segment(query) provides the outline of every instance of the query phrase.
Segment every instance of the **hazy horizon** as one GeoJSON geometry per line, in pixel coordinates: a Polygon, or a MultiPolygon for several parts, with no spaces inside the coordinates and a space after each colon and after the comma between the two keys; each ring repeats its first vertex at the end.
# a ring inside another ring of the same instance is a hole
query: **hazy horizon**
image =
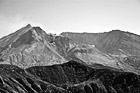
{"type": "Polygon", "coordinates": [[[138,0],[0,0],[0,31],[0,38],[13,32],[14,32],[22,27],[27,26],[25,25],[30,24],[34,26],[39,26],[48,33],[54,33],[59,34],[62,32],[88,32],[93,33],[102,32],[106,32],[117,29],[124,31],[126,31],[140,35],[140,27],[139,29],[140,21],[139,17],[140,15],[140,1],[138,0]]]}

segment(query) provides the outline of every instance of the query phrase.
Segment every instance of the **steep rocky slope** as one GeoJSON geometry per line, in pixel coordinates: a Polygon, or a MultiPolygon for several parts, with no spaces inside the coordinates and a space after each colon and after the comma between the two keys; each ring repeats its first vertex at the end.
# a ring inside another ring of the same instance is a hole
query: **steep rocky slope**
{"type": "MultiPolygon", "coordinates": [[[[109,32],[99,33],[79,33],[65,32],[61,33],[62,36],[67,37],[80,44],[88,44],[94,46],[100,51],[106,55],[110,57],[116,58],[117,61],[116,66],[117,64],[120,69],[122,68],[128,71],[139,72],[140,68],[140,50],[140,36],[135,34],[118,30],[113,30],[109,32]],[[128,68],[130,69],[127,69],[128,68]],[[135,71],[136,70],[138,71],[135,71]]],[[[87,58],[90,56],[86,57],[87,58]]],[[[93,55],[92,57],[94,58],[93,55]]],[[[110,62],[113,63],[115,62],[110,62]]],[[[113,65],[115,66],[114,63],[113,65]]],[[[107,60],[106,62],[108,62],[107,60]]],[[[105,58],[104,59],[105,61],[105,58]]]]}
{"type": "Polygon", "coordinates": [[[1,64],[6,64],[17,65],[17,66],[25,68],[36,65],[49,65],[53,64],[62,63],[66,61],[66,59],[61,56],[57,53],[55,48],[53,44],[51,43],[50,42],[50,36],[44,31],[39,27],[33,27],[30,25],[28,25],[13,33],[7,36],[0,39],[0,58],[1,64]]]}
{"type": "Polygon", "coordinates": [[[69,92],[62,88],[56,86],[50,83],[42,81],[41,79],[36,77],[32,75],[28,72],[27,71],[16,66],[9,65],[3,64],[1,64],[0,67],[0,93],[69,93],[69,92]]]}
{"type": "Polygon", "coordinates": [[[80,33],[64,32],[60,34],[67,37],[68,37],[77,42],[82,44],[86,44],[95,45],[97,49],[98,49],[103,52],[108,53],[114,54],[118,54],[122,53],[120,54],[131,55],[135,55],[139,56],[140,54],[140,36],[132,33],[122,31],[118,30],[113,30],[109,32],[99,33],[80,33]]]}
{"type": "Polygon", "coordinates": [[[95,46],[86,44],[79,44],[74,42],[73,40],[66,37],[61,36],[57,36],[54,41],[58,51],[58,53],[66,59],[69,60],[75,60],[84,64],[86,64],[92,66],[96,66],[94,65],[98,64],[109,67],[122,70],[125,71],[133,72],[135,73],[139,73],[140,71],[136,68],[138,67],[137,64],[130,65],[129,63],[131,62],[127,62],[124,60],[128,57],[125,55],[117,56],[109,55],[98,50],[95,46]]]}
{"type": "Polygon", "coordinates": [[[0,65],[0,92],[3,93],[139,93],[140,91],[140,76],[137,75],[132,73],[116,71],[108,69],[94,69],[85,65],[79,63],[75,61],[71,61],[63,64],[54,65],[50,66],[39,66],[31,67],[27,69],[22,69],[18,67],[9,65],[0,65]]]}

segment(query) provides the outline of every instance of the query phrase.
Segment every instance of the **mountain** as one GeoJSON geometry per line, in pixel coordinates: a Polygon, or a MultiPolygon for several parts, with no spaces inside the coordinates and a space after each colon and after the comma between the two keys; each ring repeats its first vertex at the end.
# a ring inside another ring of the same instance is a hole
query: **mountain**
{"type": "Polygon", "coordinates": [[[139,44],[140,36],[135,34],[118,30],[114,30],[110,32],[100,33],[79,33],[65,32],[60,35],[48,34],[43,30],[39,27],[34,27],[29,24],[28,25],[20,29],[15,32],[4,37],[0,39],[0,92],[3,93],[140,93],[140,69],[139,44]]]}
{"type": "MultiPolygon", "coordinates": [[[[58,35],[48,34],[39,27],[32,27],[29,23],[28,25],[11,34],[0,39],[0,64],[9,64],[17,66],[21,68],[28,68],[34,66],[47,66],[55,64],[61,64],[71,60],[74,60],[86,65],[96,68],[107,68],[119,70],[129,72],[133,72],[138,74],[140,73],[140,69],[138,68],[139,64],[139,60],[135,61],[134,58],[133,59],[127,56],[123,57],[117,57],[104,52],[94,46],[94,45],[78,43],[73,39],[62,34],[63,35],[58,35]],[[131,62],[128,61],[133,60],[136,62],[135,63],[131,62]]],[[[90,39],[97,42],[99,40],[90,39]]],[[[99,35],[95,35],[96,37],[99,35]]]]}
{"type": "MultiPolygon", "coordinates": [[[[69,60],[74,60],[79,62],[83,64],[90,65],[88,66],[96,67],[97,65],[102,67],[98,67],[101,68],[105,66],[107,66],[107,68],[112,68],[122,70],[128,72],[130,72],[139,73],[139,69],[137,68],[138,66],[139,65],[135,64],[133,66],[129,64],[130,59],[126,61],[126,56],[123,60],[122,57],[116,57],[115,55],[115,57],[111,55],[109,55],[100,51],[95,47],[92,45],[84,44],[80,44],[76,43],[72,40],[66,37],[61,36],[57,36],[54,41],[56,46],[58,50],[58,53],[66,59],[69,60]]],[[[139,63],[137,62],[139,61],[135,62],[135,63],[139,63]]]]}
{"type": "Polygon", "coordinates": [[[20,67],[25,68],[32,66],[39,65],[49,65],[53,64],[62,63],[66,61],[62,56],[57,53],[55,48],[53,44],[50,43],[50,41],[51,37],[44,31],[39,27],[33,27],[30,25],[28,25],[20,29],[14,33],[11,34],[0,39],[0,58],[1,64],[5,64],[5,63],[13,65],[16,65],[20,67]]]}
{"type": "Polygon", "coordinates": [[[140,36],[132,33],[119,30],[113,30],[109,32],[99,33],[81,33],[65,32],[61,33],[62,36],[67,37],[71,39],[79,44],[86,44],[95,46],[95,48],[96,48],[103,53],[114,58],[115,57],[116,59],[114,60],[118,60],[116,64],[119,65],[119,68],[125,68],[126,66],[126,70],[128,67],[130,71],[131,68],[131,71],[136,72],[138,72],[133,70],[140,70],[140,46],[140,36]],[[121,67],[122,66],[124,67],[121,67]]]}
{"type": "Polygon", "coordinates": [[[3,93],[139,93],[140,89],[140,76],[133,73],[124,72],[120,72],[112,70],[106,69],[95,69],[88,66],[75,61],[70,61],[65,63],[49,66],[38,66],[30,67],[26,69],[22,69],[16,66],[9,65],[3,64],[5,65],[0,65],[0,92],[3,93]]]}
{"type": "Polygon", "coordinates": [[[64,32],[60,34],[67,37],[68,37],[73,40],[81,44],[86,44],[95,45],[96,47],[96,48],[105,53],[114,54],[119,54],[121,53],[127,55],[134,55],[139,56],[140,54],[140,36],[129,32],[125,32],[120,30],[113,30],[109,32],[99,33],[80,33],[64,32]]]}

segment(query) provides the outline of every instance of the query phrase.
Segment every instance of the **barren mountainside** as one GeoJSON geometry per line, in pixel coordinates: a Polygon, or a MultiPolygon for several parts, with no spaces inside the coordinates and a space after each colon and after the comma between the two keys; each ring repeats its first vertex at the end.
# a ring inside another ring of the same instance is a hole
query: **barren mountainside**
{"type": "Polygon", "coordinates": [[[140,93],[140,59],[139,55],[140,51],[140,36],[135,34],[118,30],[114,30],[110,32],[100,33],[79,33],[65,32],[60,35],[49,34],[45,31],[39,27],[34,27],[29,24],[28,25],[20,29],[15,32],[4,37],[0,39],[0,93],[140,93]]]}
{"type": "Polygon", "coordinates": [[[20,67],[26,68],[31,66],[40,65],[50,65],[56,63],[54,64],[60,63],[66,61],[62,56],[57,53],[55,48],[53,44],[50,43],[50,36],[44,31],[39,27],[32,27],[31,25],[27,25],[27,26],[22,28],[14,33],[11,34],[7,36],[0,39],[0,43],[1,51],[0,55],[1,63],[6,63],[19,66],[20,67]]]}
{"type": "Polygon", "coordinates": [[[60,34],[67,37],[68,37],[77,42],[81,44],[86,44],[95,45],[97,49],[99,49],[101,51],[106,53],[117,54],[121,52],[122,53],[124,53],[128,55],[135,55],[139,56],[140,54],[140,36],[132,33],[126,32],[119,30],[113,30],[109,32],[99,33],[80,33],[64,32],[60,34]]]}
{"type": "MultiPolygon", "coordinates": [[[[110,35],[106,36],[107,39],[99,39],[104,37],[109,33],[95,34],[87,34],[89,33],[82,35],[84,36],[91,35],[87,37],[89,37],[93,35],[97,38],[93,39],[90,40],[97,43],[97,45],[94,45],[83,43],[79,43],[75,40],[67,35],[66,36],[62,34],[57,36],[52,34],[48,34],[39,27],[32,27],[30,24],[26,26],[11,34],[0,39],[0,51],[1,49],[0,56],[0,64],[8,64],[15,65],[22,68],[27,68],[33,66],[46,66],[56,64],[61,64],[66,62],[67,61],[74,60],[79,62],[93,67],[97,64],[105,66],[112,68],[130,72],[139,73],[139,58],[135,57],[136,56],[130,57],[128,57],[128,54],[124,53],[124,55],[118,56],[111,55],[105,52],[104,52],[97,46],[99,43],[99,46],[103,44],[103,49],[108,48],[108,45],[112,44],[115,48],[111,48],[115,50],[119,46],[113,44],[117,44],[113,42],[120,42],[116,39],[118,35],[119,37],[119,33],[124,33],[119,31],[108,32],[111,33],[118,33],[113,35],[115,36],[110,35]],[[110,40],[114,40],[113,39],[109,39],[111,36],[115,40],[110,42],[110,40]],[[106,40],[106,42],[102,41],[100,40],[106,40]],[[128,61],[132,60],[131,61],[131,62],[128,61]],[[116,34],[116,38],[115,37],[116,34]]],[[[86,36],[83,40],[89,40],[86,36]]],[[[121,48],[121,54],[123,50],[121,48]]],[[[122,36],[122,38],[126,38],[124,37],[122,36]]],[[[87,41],[85,42],[89,42],[91,41],[87,41]]],[[[126,46],[125,49],[127,49],[126,46]]],[[[79,36],[74,36],[77,37],[79,36]]]]}

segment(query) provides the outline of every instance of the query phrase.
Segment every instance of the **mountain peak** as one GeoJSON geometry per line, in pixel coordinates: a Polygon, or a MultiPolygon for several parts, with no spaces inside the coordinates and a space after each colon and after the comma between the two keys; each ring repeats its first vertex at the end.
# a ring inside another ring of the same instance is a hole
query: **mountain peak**
{"type": "MultiPolygon", "coordinates": [[[[33,35],[36,37],[34,38],[38,37],[36,38],[41,38],[40,35],[43,35],[45,32],[39,27],[32,27],[31,24],[27,24],[27,25],[21,28],[15,32],[8,35],[0,39],[0,47],[5,47],[13,43],[18,41],[21,42],[21,41],[24,42],[28,41],[28,42],[32,40],[33,40],[33,35]]],[[[18,45],[21,43],[17,44],[18,45]]]]}
{"type": "Polygon", "coordinates": [[[26,27],[32,27],[31,24],[27,24],[26,27]]]}

